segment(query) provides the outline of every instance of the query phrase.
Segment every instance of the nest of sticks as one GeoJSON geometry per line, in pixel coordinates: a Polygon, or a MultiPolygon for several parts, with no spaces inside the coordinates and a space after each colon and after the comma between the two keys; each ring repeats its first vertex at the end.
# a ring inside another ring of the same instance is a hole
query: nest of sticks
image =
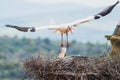
{"type": "Polygon", "coordinates": [[[28,78],[36,80],[120,80],[120,61],[118,60],[115,61],[110,59],[106,59],[103,55],[103,57],[95,58],[84,57],[78,56],[66,57],[63,59],[46,60],[43,60],[39,55],[37,58],[33,57],[31,57],[23,61],[23,70],[24,68],[26,78],[28,78]]]}

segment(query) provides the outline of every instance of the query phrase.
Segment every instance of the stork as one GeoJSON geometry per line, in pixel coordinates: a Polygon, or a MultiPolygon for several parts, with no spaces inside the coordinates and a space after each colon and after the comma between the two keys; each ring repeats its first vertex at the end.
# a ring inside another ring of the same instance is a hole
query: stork
{"type": "Polygon", "coordinates": [[[63,47],[62,46],[61,51],[58,56],[57,58],[62,59],[65,57],[66,51],[67,51],[65,47],[63,47]]]}
{"type": "Polygon", "coordinates": [[[114,4],[109,6],[97,14],[95,15],[90,16],[77,20],[70,23],[59,25],[51,25],[40,27],[29,27],[23,26],[25,27],[20,26],[12,25],[7,24],[6,27],[9,27],[14,28],[20,31],[27,32],[34,32],[45,29],[52,30],[54,30],[54,32],[59,32],[61,35],[61,47],[64,47],[63,40],[63,34],[67,35],[66,36],[67,41],[66,46],[69,47],[68,37],[68,33],[70,32],[73,33],[72,30],[80,24],[94,20],[98,19],[104,16],[105,16],[110,13],[113,9],[119,2],[119,0],[114,4]]]}

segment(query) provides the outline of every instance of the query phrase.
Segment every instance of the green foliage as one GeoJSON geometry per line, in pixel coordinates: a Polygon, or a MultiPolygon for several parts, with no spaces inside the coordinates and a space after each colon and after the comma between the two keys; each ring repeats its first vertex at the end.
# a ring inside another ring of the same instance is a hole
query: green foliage
{"type": "Polygon", "coordinates": [[[7,79],[5,78],[10,78],[12,80],[11,78],[15,78],[20,77],[21,73],[20,75],[20,64],[13,61],[2,61],[0,65],[0,80],[7,79]]]}
{"type": "MultiPolygon", "coordinates": [[[[60,47],[59,42],[49,40],[48,38],[44,39],[43,40],[39,38],[35,39],[22,38],[18,39],[16,35],[14,38],[5,37],[1,37],[0,40],[0,52],[3,53],[9,53],[13,54],[18,53],[28,54],[29,52],[29,54],[34,53],[38,53],[39,51],[41,52],[45,52],[43,51],[50,53],[48,52],[58,53],[60,47]]],[[[84,55],[88,56],[86,55],[89,54],[94,55],[94,53],[99,54],[97,55],[104,53],[105,49],[105,45],[104,44],[100,44],[98,43],[94,44],[89,42],[85,43],[80,43],[74,40],[70,43],[70,46],[68,50],[68,55],[69,53],[71,54],[75,54],[73,55],[77,54],[84,55]]]]}

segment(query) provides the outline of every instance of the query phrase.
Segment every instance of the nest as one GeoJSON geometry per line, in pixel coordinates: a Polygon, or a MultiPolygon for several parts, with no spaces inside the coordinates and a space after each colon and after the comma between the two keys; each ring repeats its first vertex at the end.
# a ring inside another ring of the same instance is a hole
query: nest
{"type": "Polygon", "coordinates": [[[113,61],[109,59],[107,60],[106,61],[105,57],[95,58],[84,57],[78,56],[71,57],[67,57],[63,59],[47,60],[43,60],[39,55],[37,58],[33,57],[29,58],[24,61],[23,62],[23,66],[25,73],[26,78],[31,78],[35,80],[120,80],[120,61],[113,61]]]}

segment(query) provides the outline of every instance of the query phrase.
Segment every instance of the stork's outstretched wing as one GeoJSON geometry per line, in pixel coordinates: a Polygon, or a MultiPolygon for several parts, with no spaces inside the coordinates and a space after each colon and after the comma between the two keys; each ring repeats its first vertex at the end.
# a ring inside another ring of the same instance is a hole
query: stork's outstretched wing
{"type": "Polygon", "coordinates": [[[59,26],[53,25],[55,26],[51,25],[50,25],[46,27],[47,26],[39,27],[24,27],[13,25],[4,25],[7,27],[15,28],[16,29],[23,32],[29,32],[27,31],[33,32],[38,31],[44,29],[53,30],[59,28],[59,26]]]}
{"type": "Polygon", "coordinates": [[[119,0],[113,5],[109,6],[100,12],[98,14],[86,17],[87,18],[80,19],[70,24],[73,26],[76,26],[82,23],[88,22],[93,20],[98,19],[109,14],[113,9],[119,2],[119,0]]]}
{"type": "Polygon", "coordinates": [[[16,28],[17,30],[25,32],[29,32],[27,31],[33,32],[43,29],[52,29],[52,30],[60,28],[66,28],[78,26],[79,24],[91,21],[97,19],[98,19],[109,14],[113,9],[119,2],[118,0],[115,4],[110,6],[106,8],[102,11],[95,15],[89,16],[85,18],[81,19],[78,20],[68,24],[60,25],[52,25],[45,27],[47,26],[39,27],[23,27],[11,25],[6,25],[6,27],[16,28]]]}

